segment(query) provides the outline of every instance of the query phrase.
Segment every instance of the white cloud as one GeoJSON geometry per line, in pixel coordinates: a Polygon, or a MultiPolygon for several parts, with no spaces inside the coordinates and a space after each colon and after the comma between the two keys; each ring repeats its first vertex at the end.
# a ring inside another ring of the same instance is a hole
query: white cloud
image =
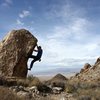
{"type": "Polygon", "coordinates": [[[48,9],[51,9],[45,13],[46,17],[46,18],[50,19],[48,18],[55,19],[53,18],[58,18],[64,22],[65,23],[67,23],[73,19],[75,19],[77,16],[77,18],[84,17],[85,12],[83,8],[81,7],[82,8],[78,8],[69,1],[67,0],[63,0],[63,4],[58,3],[60,4],[54,4],[51,6],[49,7],[48,5],[48,9]]]}
{"type": "Polygon", "coordinates": [[[84,64],[87,63],[93,64],[99,56],[100,51],[98,50],[100,50],[100,46],[99,46],[98,42],[93,43],[93,42],[92,40],[89,44],[88,40],[88,36],[87,38],[82,38],[84,39],[86,43],[83,43],[85,44],[75,42],[69,43],[72,41],[68,40],[64,40],[63,42],[62,38],[60,39],[48,39],[38,38],[39,42],[39,46],[40,45],[42,46],[44,51],[41,64],[36,63],[38,64],[37,65],[41,66],[45,66],[56,67],[54,66],[63,67],[63,66],[70,67],[83,67],[84,64]]]}
{"type": "Polygon", "coordinates": [[[52,34],[48,35],[48,38],[51,39],[57,39],[55,40],[59,39],[62,40],[67,39],[71,39],[69,38],[79,40],[86,38],[84,37],[88,35],[87,32],[87,28],[89,27],[90,23],[84,18],[78,18],[74,19],[73,21],[71,21],[69,25],[65,25],[57,26],[58,25],[54,26],[53,32],[52,30],[52,34]]]}
{"type": "Polygon", "coordinates": [[[12,4],[12,0],[5,0],[6,3],[11,4],[12,4]]]}
{"type": "Polygon", "coordinates": [[[73,67],[81,67],[85,64],[83,63],[88,63],[93,64],[100,53],[99,36],[97,36],[94,34],[92,34],[87,30],[91,23],[87,20],[84,18],[78,18],[74,20],[68,25],[61,26],[56,25],[52,30],[52,33],[47,34],[47,37],[45,38],[42,37],[38,38],[39,42],[42,46],[44,51],[42,60],[43,60],[42,64],[48,66],[57,66],[62,67],[60,66],[73,67]]]}
{"type": "Polygon", "coordinates": [[[85,12],[82,8],[80,9],[76,8],[74,9],[72,5],[66,4],[62,5],[64,6],[58,5],[53,5],[50,10],[51,11],[46,12],[46,18],[56,19],[57,18],[61,20],[64,24],[55,24],[50,33],[46,34],[46,36],[44,39],[41,34],[41,37],[37,37],[39,41],[39,43],[38,44],[42,46],[44,51],[43,54],[42,60],[41,64],[37,63],[37,66],[47,66],[54,67],[56,66],[60,67],[64,66],[69,67],[83,67],[84,64],[87,63],[93,64],[100,53],[99,37],[100,35],[98,36],[95,35],[90,33],[89,29],[91,26],[91,22],[86,18],[84,14],[85,12]]]}
{"type": "Polygon", "coordinates": [[[95,57],[84,57],[80,58],[80,57],[75,58],[73,57],[74,58],[69,58],[63,59],[59,61],[56,62],[55,65],[58,65],[63,67],[64,66],[71,68],[72,68],[75,67],[73,68],[78,67],[83,67],[85,63],[90,63],[92,66],[94,64],[97,58],[95,57]]]}
{"type": "Polygon", "coordinates": [[[19,17],[22,18],[26,17],[31,15],[30,11],[26,10],[23,10],[22,13],[19,14],[19,17]]]}
{"type": "Polygon", "coordinates": [[[8,7],[13,4],[13,1],[11,0],[4,0],[4,1],[1,5],[1,6],[6,7],[8,7]]]}
{"type": "Polygon", "coordinates": [[[23,21],[22,23],[19,19],[17,19],[16,24],[19,25],[24,25],[23,21]]]}
{"type": "Polygon", "coordinates": [[[87,19],[83,18],[78,18],[74,19],[74,20],[71,26],[70,26],[73,32],[77,34],[82,34],[82,32],[84,32],[88,26],[89,25],[89,21],[88,23],[87,19]],[[84,31],[84,29],[85,29],[85,30],[84,31]]]}

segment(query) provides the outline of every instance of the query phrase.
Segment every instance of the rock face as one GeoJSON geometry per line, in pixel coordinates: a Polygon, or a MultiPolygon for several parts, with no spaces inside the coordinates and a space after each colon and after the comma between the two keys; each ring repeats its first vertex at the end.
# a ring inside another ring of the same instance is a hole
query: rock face
{"type": "Polygon", "coordinates": [[[28,31],[24,29],[19,29],[21,30],[14,30],[8,33],[8,34],[4,39],[4,40],[0,42],[0,77],[5,76],[10,77],[14,76],[19,77],[26,77],[27,75],[27,63],[29,55],[31,55],[33,50],[35,47],[37,43],[37,39],[28,31]]]}

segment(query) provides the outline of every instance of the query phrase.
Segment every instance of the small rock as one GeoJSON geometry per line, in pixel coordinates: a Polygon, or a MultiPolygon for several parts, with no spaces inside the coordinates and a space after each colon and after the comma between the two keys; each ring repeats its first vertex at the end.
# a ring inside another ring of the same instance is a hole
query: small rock
{"type": "Polygon", "coordinates": [[[58,94],[61,93],[62,89],[61,87],[53,87],[52,90],[54,94],[58,94]]]}
{"type": "Polygon", "coordinates": [[[18,91],[20,92],[17,92],[18,97],[25,98],[31,98],[32,96],[33,95],[28,92],[18,91]]]}

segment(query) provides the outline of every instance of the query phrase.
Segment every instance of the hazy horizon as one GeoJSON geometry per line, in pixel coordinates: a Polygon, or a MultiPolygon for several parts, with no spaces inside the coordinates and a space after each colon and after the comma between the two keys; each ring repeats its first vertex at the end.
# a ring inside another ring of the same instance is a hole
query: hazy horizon
{"type": "MultiPolygon", "coordinates": [[[[99,29],[100,23],[100,0],[19,0],[0,0],[0,40],[2,40],[5,35],[10,31],[14,29],[20,29],[24,28],[30,31],[38,40],[38,45],[41,45],[43,49],[43,53],[42,60],[41,62],[36,62],[33,67],[31,73],[38,72],[44,72],[49,70],[58,69],[62,68],[63,69],[67,70],[68,68],[72,68],[73,70],[78,68],[80,69],[85,65],[83,64],[88,63],[93,64],[99,56],[100,54],[100,40],[99,42],[100,34],[100,27],[99,29]]],[[[31,60],[30,58],[28,62],[28,67],[29,67],[31,60]]]]}

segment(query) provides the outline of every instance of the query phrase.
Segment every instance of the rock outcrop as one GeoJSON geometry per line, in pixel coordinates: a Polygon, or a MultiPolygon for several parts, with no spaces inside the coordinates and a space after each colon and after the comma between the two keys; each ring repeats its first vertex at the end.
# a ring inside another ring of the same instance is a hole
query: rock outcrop
{"type": "Polygon", "coordinates": [[[64,76],[62,74],[58,74],[54,76],[51,80],[52,81],[61,81],[59,82],[63,81],[67,81],[68,79],[64,76]]]}
{"type": "Polygon", "coordinates": [[[68,80],[66,77],[61,74],[58,74],[56,75],[51,79],[45,82],[47,83],[44,83],[52,87],[61,87],[63,91],[68,80]]]}
{"type": "Polygon", "coordinates": [[[35,47],[37,43],[37,40],[28,30],[22,29],[18,30],[14,30],[8,33],[8,34],[4,39],[4,40],[0,42],[0,77],[6,77],[4,76],[9,77],[15,76],[18,77],[26,77],[27,75],[27,63],[29,55],[31,55],[33,50],[35,47]]]}
{"type": "Polygon", "coordinates": [[[85,67],[81,69],[80,73],[87,72],[91,67],[92,66],[88,63],[87,63],[83,66],[85,67]]]}
{"type": "Polygon", "coordinates": [[[59,86],[61,83],[61,85],[66,83],[68,80],[66,77],[61,74],[58,74],[56,75],[51,79],[47,82],[48,84],[55,85],[59,86]]]}
{"type": "Polygon", "coordinates": [[[99,57],[93,66],[92,70],[93,69],[95,69],[99,64],[100,66],[100,57],[99,57]]]}
{"type": "Polygon", "coordinates": [[[99,57],[93,66],[92,66],[89,64],[88,63],[86,64],[85,65],[83,69],[81,69],[80,73],[79,73],[71,79],[73,80],[77,80],[77,79],[81,81],[100,81],[100,59],[99,57]]]}

